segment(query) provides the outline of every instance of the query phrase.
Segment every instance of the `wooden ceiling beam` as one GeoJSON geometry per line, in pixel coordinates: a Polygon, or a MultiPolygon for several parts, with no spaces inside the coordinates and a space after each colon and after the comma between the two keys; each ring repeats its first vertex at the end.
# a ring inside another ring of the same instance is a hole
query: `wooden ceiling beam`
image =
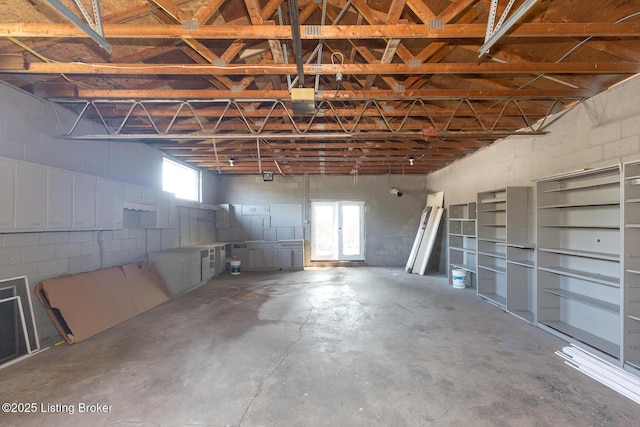
{"type": "MultiPolygon", "coordinates": [[[[394,25],[398,23],[405,6],[407,0],[392,0],[387,17],[386,24],[389,25],[394,25]]],[[[381,58],[380,63],[391,63],[400,44],[401,39],[389,39],[381,58]]],[[[365,81],[363,89],[367,90],[371,88],[376,77],[375,75],[368,75],[365,81]]]]}
{"type": "MultiPolygon", "coordinates": [[[[170,0],[148,0],[157,6],[161,10],[167,14],[174,22],[182,23],[189,18],[183,10],[170,0]]],[[[212,64],[219,60],[220,58],[201,42],[191,37],[185,36],[180,39],[195,52],[203,58],[209,63],[212,64]]],[[[218,80],[228,89],[233,89],[233,81],[223,76],[214,76],[214,79],[218,80]]],[[[212,78],[210,81],[215,87],[217,85],[212,78]]],[[[193,59],[197,62],[201,62],[195,58],[193,59]]]]}
{"type": "MultiPolygon", "coordinates": [[[[158,24],[144,25],[116,24],[104,24],[103,28],[106,39],[167,39],[189,37],[200,39],[291,39],[292,35],[290,26],[216,25],[207,25],[194,29],[186,29],[181,25],[162,25],[158,24]]],[[[449,39],[484,39],[486,28],[486,24],[446,24],[440,29],[433,29],[426,25],[379,25],[347,25],[321,26],[315,31],[308,31],[302,26],[301,36],[303,40],[356,39],[372,39],[387,38],[444,40],[449,39]]],[[[601,38],[637,38],[640,33],[640,24],[622,23],[618,24],[600,23],[523,23],[507,34],[504,38],[584,38],[588,37],[601,38]]],[[[88,38],[89,36],[73,24],[43,23],[0,23],[0,37],[41,38],[88,38]]]]}
{"type": "MultiPolygon", "coordinates": [[[[594,94],[591,90],[579,89],[556,89],[552,90],[532,89],[484,90],[450,89],[433,89],[407,90],[404,94],[399,94],[394,91],[373,89],[368,91],[354,90],[344,90],[316,93],[316,100],[346,100],[353,101],[370,99],[379,100],[392,100],[417,98],[427,100],[455,100],[460,98],[471,99],[498,99],[513,98],[524,99],[529,98],[550,99],[580,99],[589,97],[594,94]]],[[[270,91],[248,90],[241,92],[236,92],[228,90],[151,90],[147,91],[139,90],[105,90],[83,89],[79,88],[76,95],[70,99],[160,99],[191,100],[222,100],[226,99],[243,100],[290,100],[289,90],[274,90],[270,91]]]]}
{"type": "MultiPolygon", "coordinates": [[[[334,75],[340,70],[344,75],[351,74],[409,75],[462,74],[466,75],[513,74],[632,74],[640,72],[640,64],[628,62],[605,62],[601,63],[583,62],[565,62],[557,63],[539,62],[517,63],[430,63],[414,66],[407,64],[324,64],[320,67],[315,64],[304,64],[305,75],[334,75]]],[[[1,68],[0,72],[11,73],[111,75],[249,75],[296,74],[296,64],[274,64],[260,65],[234,64],[225,66],[190,64],[164,64],[160,65],[133,63],[97,63],[91,64],[75,62],[69,63],[58,62],[54,63],[31,62],[25,69],[1,68]]]]}

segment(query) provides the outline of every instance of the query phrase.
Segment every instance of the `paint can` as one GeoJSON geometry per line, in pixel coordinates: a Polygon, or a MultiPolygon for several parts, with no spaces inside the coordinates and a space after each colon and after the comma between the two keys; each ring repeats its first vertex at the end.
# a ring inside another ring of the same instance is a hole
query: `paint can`
{"type": "Polygon", "coordinates": [[[240,274],[240,270],[241,262],[240,260],[231,260],[230,263],[230,270],[232,275],[236,275],[240,274]]]}
{"type": "Polygon", "coordinates": [[[466,272],[465,270],[457,269],[453,269],[452,272],[452,283],[454,288],[461,289],[466,287],[466,272]]]}

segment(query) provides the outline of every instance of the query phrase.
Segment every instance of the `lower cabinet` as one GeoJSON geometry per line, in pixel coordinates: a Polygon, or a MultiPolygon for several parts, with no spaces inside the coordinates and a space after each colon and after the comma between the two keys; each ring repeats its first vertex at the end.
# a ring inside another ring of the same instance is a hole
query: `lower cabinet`
{"type": "MultiPolygon", "coordinates": [[[[281,270],[302,270],[304,265],[303,240],[292,240],[288,241],[254,241],[246,242],[246,249],[248,253],[248,270],[262,270],[266,271],[281,270]]],[[[234,257],[235,255],[235,249],[238,244],[234,244],[234,257]]]]}
{"type": "Polygon", "coordinates": [[[283,270],[300,270],[304,269],[303,240],[298,240],[296,241],[280,241],[280,265],[283,270]]]}
{"type": "Polygon", "coordinates": [[[176,248],[176,249],[158,252],[154,252],[149,254],[150,263],[154,265],[163,279],[172,297],[176,297],[184,294],[196,288],[202,284],[201,261],[201,250],[190,248],[176,248]]]}

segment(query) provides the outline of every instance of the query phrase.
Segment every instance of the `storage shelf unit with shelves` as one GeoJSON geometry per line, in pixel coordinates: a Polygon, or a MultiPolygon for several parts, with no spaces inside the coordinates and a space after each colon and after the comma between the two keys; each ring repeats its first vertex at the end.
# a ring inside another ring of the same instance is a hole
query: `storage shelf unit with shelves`
{"type": "Polygon", "coordinates": [[[500,189],[482,192],[477,194],[478,296],[531,323],[535,323],[535,278],[534,269],[535,261],[534,246],[532,242],[531,201],[531,187],[507,187],[500,189]]]}
{"type": "Polygon", "coordinates": [[[469,202],[471,203],[449,205],[448,214],[448,225],[449,249],[448,254],[450,283],[452,280],[452,271],[455,269],[466,271],[466,283],[468,287],[476,288],[477,260],[476,221],[476,202],[469,202]]]}
{"type": "Polygon", "coordinates": [[[623,342],[622,359],[624,368],[640,376],[640,161],[628,163],[624,164],[623,195],[624,199],[623,212],[623,222],[624,226],[623,233],[624,250],[623,267],[623,297],[622,318],[623,342]]]}
{"type": "Polygon", "coordinates": [[[536,278],[538,286],[537,322],[540,327],[579,345],[584,345],[613,361],[620,360],[622,339],[621,308],[622,303],[621,274],[621,211],[620,166],[614,166],[540,179],[537,183],[537,236],[538,244],[536,278]]]}

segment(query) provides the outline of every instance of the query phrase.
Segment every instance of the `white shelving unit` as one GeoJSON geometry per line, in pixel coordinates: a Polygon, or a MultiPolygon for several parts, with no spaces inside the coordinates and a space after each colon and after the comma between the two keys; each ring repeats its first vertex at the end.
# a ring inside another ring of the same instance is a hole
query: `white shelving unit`
{"type": "Polygon", "coordinates": [[[624,243],[623,304],[623,352],[623,364],[624,368],[640,376],[640,162],[624,164],[624,183],[623,187],[624,203],[624,222],[623,239],[624,243]]]}
{"type": "MultiPolygon", "coordinates": [[[[537,265],[537,320],[540,327],[579,345],[586,345],[609,359],[620,360],[621,355],[622,329],[620,310],[622,301],[621,282],[621,244],[620,167],[617,166],[540,179],[537,183],[537,236],[538,242],[537,265]]],[[[638,192],[632,198],[640,197],[638,192]]]]}
{"type": "Polygon", "coordinates": [[[476,202],[471,202],[464,204],[453,204],[449,206],[448,211],[449,216],[448,220],[449,244],[448,261],[449,259],[449,277],[451,282],[451,273],[453,269],[460,269],[466,271],[467,287],[476,288],[477,262],[476,221],[476,202]]]}
{"type": "Polygon", "coordinates": [[[478,193],[477,200],[477,266],[478,296],[531,323],[535,323],[535,303],[534,246],[532,242],[531,205],[531,187],[507,187],[505,188],[478,193]]]}

